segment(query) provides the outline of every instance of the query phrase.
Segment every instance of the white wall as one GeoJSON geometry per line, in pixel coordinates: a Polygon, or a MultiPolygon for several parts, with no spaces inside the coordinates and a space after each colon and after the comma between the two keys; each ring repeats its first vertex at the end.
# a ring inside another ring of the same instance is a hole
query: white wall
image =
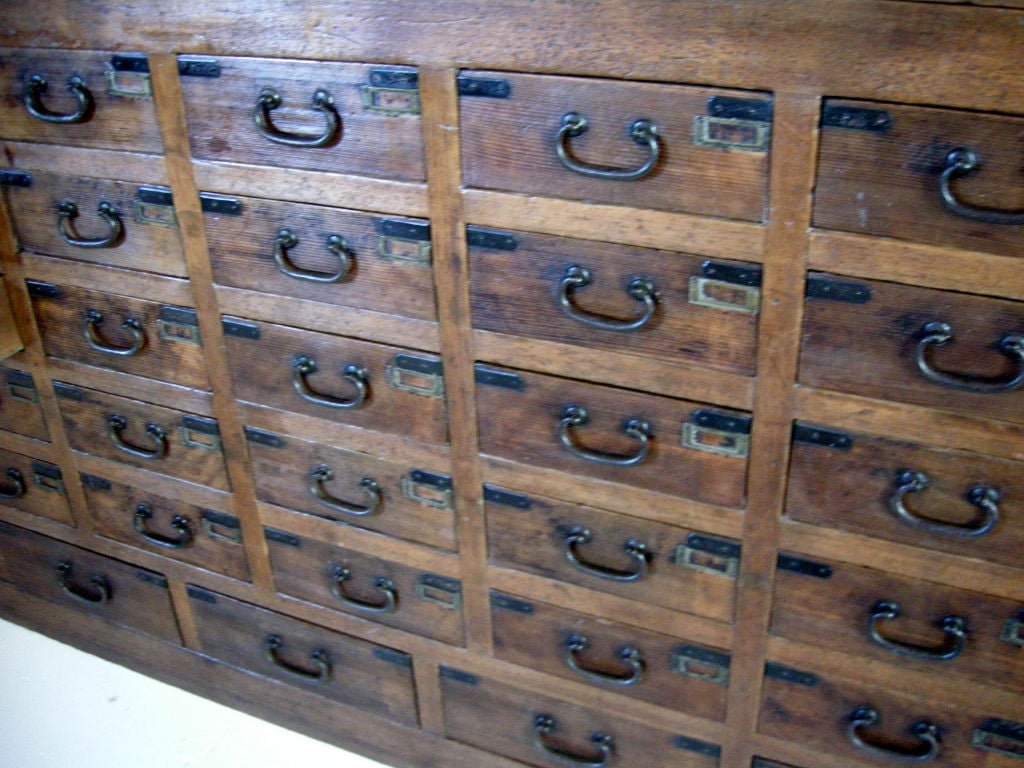
{"type": "Polygon", "coordinates": [[[381,764],[294,733],[153,680],[0,619],[0,765],[4,768],[321,768],[385,768],[381,764]]]}

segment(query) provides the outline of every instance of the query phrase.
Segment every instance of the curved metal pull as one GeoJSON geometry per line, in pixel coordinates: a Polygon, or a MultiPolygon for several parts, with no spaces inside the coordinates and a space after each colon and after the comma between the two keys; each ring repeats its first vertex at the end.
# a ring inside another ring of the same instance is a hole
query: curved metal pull
{"type": "Polygon", "coordinates": [[[362,612],[378,614],[392,613],[396,611],[398,597],[396,587],[393,581],[384,577],[377,577],[374,581],[374,587],[383,594],[383,600],[376,603],[362,600],[349,595],[345,592],[344,584],[351,579],[351,572],[349,568],[342,566],[333,566],[331,573],[331,592],[340,601],[350,607],[362,612]]]}
{"type": "Polygon", "coordinates": [[[863,738],[860,731],[878,724],[881,719],[877,711],[867,705],[856,708],[850,715],[847,737],[852,745],[874,757],[894,762],[909,763],[920,763],[935,760],[940,754],[940,729],[935,725],[926,721],[920,721],[911,726],[910,733],[921,741],[920,749],[906,751],[892,747],[887,747],[872,743],[863,738]]]}
{"type": "Polygon", "coordinates": [[[586,118],[573,111],[564,115],[555,142],[555,148],[558,159],[564,167],[576,173],[593,178],[626,181],[639,180],[651,174],[657,165],[661,154],[661,140],[657,126],[647,119],[637,119],[629,126],[628,135],[637,145],[648,148],[649,157],[640,167],[633,169],[624,169],[590,165],[579,161],[572,157],[568,140],[581,136],[589,130],[589,123],[586,118]]]}
{"type": "Polygon", "coordinates": [[[324,488],[323,484],[334,479],[334,474],[332,469],[326,465],[318,465],[310,472],[310,493],[319,501],[331,509],[349,516],[363,517],[374,514],[379,508],[382,498],[382,490],[378,482],[369,477],[363,477],[360,481],[358,486],[369,499],[369,503],[365,505],[356,505],[337,498],[332,495],[324,488]]]}
{"type": "Polygon", "coordinates": [[[48,84],[45,78],[40,75],[33,75],[26,84],[24,91],[24,104],[30,115],[44,122],[55,124],[75,124],[87,121],[91,116],[95,107],[95,102],[91,93],[80,76],[76,75],[70,77],[67,82],[67,88],[78,101],[78,108],[72,113],[61,113],[53,112],[44,105],[41,97],[48,89],[48,84]]]}
{"type": "Polygon", "coordinates": [[[627,467],[639,465],[647,458],[650,448],[650,441],[653,435],[650,423],[639,419],[629,419],[624,426],[624,431],[627,436],[640,442],[640,446],[636,453],[629,455],[612,454],[588,449],[577,444],[571,432],[572,428],[586,425],[589,421],[589,412],[582,406],[572,404],[566,406],[563,410],[558,430],[558,434],[561,444],[571,453],[579,458],[611,466],[627,467]]]}
{"type": "Polygon", "coordinates": [[[967,525],[963,525],[941,522],[920,516],[906,505],[907,494],[923,492],[930,484],[930,479],[923,473],[910,470],[903,470],[897,473],[894,492],[890,499],[890,509],[899,520],[911,527],[929,534],[948,538],[975,539],[983,537],[992,532],[1000,518],[1000,510],[998,504],[1001,499],[1001,493],[997,488],[985,485],[973,486],[966,495],[967,501],[981,511],[982,515],[977,522],[967,525]]]}
{"type": "Polygon", "coordinates": [[[168,443],[165,431],[159,425],[152,423],[147,423],[145,430],[148,437],[158,446],[153,449],[146,449],[138,447],[124,441],[121,434],[127,427],[127,418],[117,414],[112,414],[107,417],[108,435],[118,449],[125,453],[134,457],[149,460],[161,459],[166,456],[168,449],[168,443]]]}
{"type": "Polygon", "coordinates": [[[148,541],[158,546],[170,549],[183,549],[193,544],[193,536],[188,519],[181,515],[174,515],[168,525],[179,533],[175,539],[158,533],[147,530],[147,521],[153,518],[154,514],[150,506],[144,503],[137,505],[133,519],[134,529],[148,541]]]}
{"type": "Polygon", "coordinates": [[[11,500],[23,497],[27,491],[27,485],[22,472],[14,467],[9,467],[4,475],[10,483],[0,484],[0,499],[6,499],[11,500]]]}
{"type": "Polygon", "coordinates": [[[296,666],[286,661],[280,656],[279,651],[283,645],[283,641],[278,635],[268,635],[264,641],[264,657],[280,670],[290,675],[308,682],[324,683],[330,680],[332,669],[327,652],[319,649],[311,651],[310,658],[317,669],[311,670],[296,666]]]}
{"type": "Polygon", "coordinates": [[[589,269],[576,265],[568,266],[559,284],[558,297],[559,306],[563,313],[572,319],[590,328],[621,332],[628,332],[640,330],[650,323],[656,311],[658,295],[652,279],[640,276],[633,277],[627,288],[627,292],[631,298],[645,306],[641,316],[633,320],[619,320],[589,313],[577,307],[572,301],[576,289],[589,285],[593,280],[589,269]]]}
{"type": "Polygon", "coordinates": [[[293,384],[296,391],[302,398],[314,404],[339,409],[355,409],[363,405],[369,394],[369,375],[367,371],[354,364],[348,364],[341,372],[342,377],[354,385],[356,389],[356,394],[352,399],[346,400],[330,395],[318,393],[311,389],[306,381],[307,376],[317,371],[317,365],[314,359],[306,356],[301,356],[292,363],[293,373],[293,384]]]}
{"type": "Polygon", "coordinates": [[[589,647],[589,640],[586,636],[575,633],[567,637],[566,644],[567,653],[565,658],[567,666],[572,670],[587,679],[601,684],[619,687],[628,687],[638,684],[644,677],[645,665],[638,649],[631,646],[625,646],[620,649],[617,654],[619,658],[629,669],[624,673],[618,674],[587,667],[579,656],[589,647]]]}
{"type": "Polygon", "coordinates": [[[56,568],[56,574],[59,586],[70,597],[79,602],[91,605],[103,605],[109,602],[111,598],[111,589],[105,577],[99,574],[94,574],[90,579],[91,589],[74,583],[72,579],[73,565],[70,561],[61,561],[56,568]]]}
{"type": "Polygon", "coordinates": [[[869,631],[871,640],[883,648],[901,657],[927,661],[946,661],[955,659],[962,654],[965,649],[967,640],[967,624],[964,618],[954,615],[945,616],[937,625],[947,637],[944,647],[932,648],[894,641],[882,636],[878,628],[881,623],[898,619],[902,612],[899,604],[891,601],[880,601],[872,607],[869,623],[869,631]]]}
{"type": "Polygon", "coordinates": [[[340,130],[340,118],[334,107],[333,97],[325,90],[319,89],[315,92],[311,104],[313,109],[322,113],[325,119],[325,128],[322,134],[300,134],[281,131],[272,122],[271,112],[281,106],[282,100],[277,91],[272,88],[265,88],[260,91],[253,117],[256,127],[264,137],[276,143],[292,147],[304,147],[311,148],[324,147],[334,142],[340,130]]]}
{"type": "Polygon", "coordinates": [[[539,714],[535,716],[533,725],[534,735],[533,743],[537,748],[548,756],[563,764],[579,768],[606,768],[610,763],[613,756],[615,744],[611,736],[598,732],[592,734],[590,741],[598,753],[594,756],[577,753],[569,750],[552,742],[548,736],[558,729],[556,721],[552,716],[545,714],[539,714]]]}
{"type": "Polygon", "coordinates": [[[944,168],[940,177],[939,190],[941,201],[945,209],[951,213],[978,222],[1001,225],[1024,225],[1024,211],[1009,211],[973,206],[959,200],[952,188],[952,180],[968,174],[979,166],[978,155],[972,150],[967,148],[956,148],[947,155],[944,168]]]}
{"type": "Polygon", "coordinates": [[[296,266],[288,259],[287,251],[299,244],[299,239],[290,229],[284,228],[279,231],[275,243],[273,257],[279,271],[288,276],[297,279],[320,283],[334,283],[343,280],[351,271],[353,260],[352,250],[341,236],[332,235],[327,238],[327,250],[340,261],[339,269],[333,273],[329,273],[303,269],[296,266]]]}
{"type": "Polygon", "coordinates": [[[139,354],[145,345],[145,335],[140,321],[130,317],[123,322],[121,327],[132,336],[132,343],[127,347],[119,347],[108,344],[99,337],[98,328],[104,320],[102,313],[94,309],[89,309],[86,314],[83,326],[84,337],[91,348],[105,354],[123,357],[130,357],[139,354]]]}
{"type": "Polygon", "coordinates": [[[931,382],[964,391],[988,394],[1009,392],[1019,389],[1024,383],[1024,333],[1009,333],[997,340],[996,349],[1016,365],[1016,370],[1012,375],[1001,378],[985,378],[944,372],[934,368],[928,359],[928,354],[931,348],[945,344],[953,339],[954,334],[951,326],[943,322],[929,322],[921,330],[922,336],[916,347],[916,363],[920,372],[931,382]]]}
{"type": "Polygon", "coordinates": [[[634,539],[627,540],[623,546],[624,551],[634,562],[636,569],[632,571],[620,570],[597,564],[587,562],[579,556],[578,547],[590,543],[594,537],[589,529],[581,527],[572,527],[564,537],[565,555],[569,562],[580,571],[596,577],[619,582],[633,582],[641,580],[649,574],[650,550],[644,542],[634,539]]]}
{"type": "Polygon", "coordinates": [[[98,205],[97,212],[100,218],[104,220],[109,228],[109,232],[106,236],[93,239],[80,237],[75,230],[73,220],[79,216],[78,206],[72,201],[64,201],[58,205],[58,229],[62,238],[70,245],[82,248],[103,248],[116,246],[124,236],[123,224],[119,215],[110,203],[102,202],[98,205]]]}

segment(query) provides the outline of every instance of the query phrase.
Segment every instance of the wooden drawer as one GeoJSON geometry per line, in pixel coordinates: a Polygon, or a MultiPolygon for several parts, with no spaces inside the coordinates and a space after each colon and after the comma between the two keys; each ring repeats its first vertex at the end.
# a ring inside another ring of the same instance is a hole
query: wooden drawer
{"type": "Polygon", "coordinates": [[[411,68],[329,62],[313,62],[237,57],[200,58],[183,55],[179,60],[193,156],[200,159],[364,175],[419,182],[425,178],[417,73],[411,68]]]}
{"type": "Polygon", "coordinates": [[[0,392],[0,429],[13,432],[44,441],[49,441],[49,434],[43,413],[39,405],[39,395],[34,379],[30,373],[0,365],[0,376],[5,386],[0,392]]]}
{"type": "Polygon", "coordinates": [[[190,585],[188,591],[197,621],[203,652],[213,658],[261,676],[277,679],[319,696],[362,709],[393,721],[415,726],[417,721],[411,657],[404,653],[291,618],[190,585]]]}
{"type": "Polygon", "coordinates": [[[771,633],[818,647],[827,648],[944,675],[959,675],[984,684],[1024,692],[1024,603],[973,592],[942,584],[897,576],[882,570],[817,559],[810,561],[784,554],[779,559],[771,633]]]}
{"type": "Polygon", "coordinates": [[[251,404],[332,420],[375,431],[399,434],[426,443],[443,444],[447,442],[447,425],[440,360],[435,356],[361,340],[248,320],[224,318],[228,354],[237,398],[251,404]],[[251,363],[255,356],[261,360],[261,375],[253,377],[251,363]]]}
{"type": "Polygon", "coordinates": [[[241,527],[237,518],[218,510],[201,507],[182,499],[174,499],[91,474],[82,474],[81,477],[96,534],[220,573],[233,578],[248,581],[250,576],[242,539],[241,527]]]}
{"type": "Polygon", "coordinates": [[[529,668],[578,681],[701,717],[724,721],[729,673],[730,656],[721,650],[690,644],[683,639],[670,637],[612,621],[598,618],[492,591],[491,598],[495,653],[498,658],[529,668]]]}
{"type": "Polygon", "coordinates": [[[469,233],[473,326],[485,330],[533,337],[663,361],[695,365],[747,375],[754,374],[761,271],[757,265],[716,262],[688,254],[519,232],[496,232],[470,226],[469,233]]]}
{"type": "Polygon", "coordinates": [[[170,191],[163,187],[147,186],[116,180],[64,175],[32,170],[5,173],[1,179],[18,240],[22,249],[76,260],[183,277],[187,273],[170,191]]]}
{"type": "Polygon", "coordinates": [[[1024,190],[1020,182],[1020,135],[1024,128],[1024,118],[946,109],[829,99],[823,108],[819,166],[813,219],[815,226],[1014,256],[1020,255],[1024,242],[1024,190]]]}
{"type": "Polygon", "coordinates": [[[880,762],[927,762],[933,765],[955,767],[983,765],[987,768],[1014,768],[1024,750],[1024,724],[1019,722],[1021,711],[995,711],[980,699],[974,707],[921,693],[911,694],[865,680],[855,680],[814,670],[794,669],[768,662],[759,729],[764,733],[798,743],[807,749],[864,761],[864,765],[876,765],[880,762]]]}
{"type": "Polygon", "coordinates": [[[459,77],[463,173],[466,184],[472,187],[756,221],[765,217],[768,146],[770,141],[772,101],[766,94],[727,91],[700,87],[539,75],[466,71],[459,77]]]}
{"type": "Polygon", "coordinates": [[[489,555],[491,562],[647,603],[723,621],[732,622],[740,551],[739,543],[682,528],[626,516],[593,508],[485,486],[489,555]]]}
{"type": "Polygon", "coordinates": [[[866,396],[1018,422],[1024,419],[1024,303],[875,281],[847,281],[824,275],[814,275],[809,279],[799,377],[802,384],[866,396]]]}
{"type": "Polygon", "coordinates": [[[154,108],[148,61],[145,55],[92,51],[9,49],[0,51],[0,137],[11,140],[53,143],[87,147],[163,153],[162,139],[154,108]]]}
{"type": "Polygon", "coordinates": [[[846,432],[827,427],[798,423],[794,430],[786,511],[791,519],[1015,567],[1021,567],[1020,554],[1024,541],[1024,466],[1021,462],[872,435],[846,432]]]}
{"type": "Polygon", "coordinates": [[[476,371],[481,453],[544,468],[561,470],[577,477],[593,478],[732,507],[744,506],[749,447],[750,416],[693,402],[530,373],[477,365],[476,371]]]}
{"type": "Polygon", "coordinates": [[[464,644],[461,582],[450,575],[425,572],[397,561],[372,555],[279,530],[266,528],[265,533],[277,588],[281,593],[455,645],[464,644]]]}
{"type": "Polygon", "coordinates": [[[441,666],[441,683],[447,736],[528,764],[538,766],[588,765],[593,766],[629,766],[633,768],[662,768],[669,765],[685,768],[713,768],[718,765],[719,746],[621,718],[616,712],[587,707],[523,690],[454,668],[441,666]]]}
{"type": "Polygon", "coordinates": [[[60,467],[48,462],[7,450],[0,450],[0,504],[5,505],[71,525],[73,522],[60,467]]]}
{"type": "Polygon", "coordinates": [[[192,308],[167,305],[138,298],[77,287],[28,280],[28,287],[45,352],[49,356],[175,383],[194,388],[210,389],[201,344],[196,311],[192,308]]]}
{"type": "Polygon", "coordinates": [[[168,591],[168,584],[164,576],[8,524],[0,522],[0,546],[8,577],[20,589],[51,602],[76,609],[114,624],[128,627],[173,643],[181,643],[168,591]]]}
{"type": "Polygon", "coordinates": [[[383,216],[313,205],[249,198],[231,198],[238,203],[237,214],[208,212],[205,218],[210,256],[216,281],[222,285],[431,321],[436,320],[429,224],[426,220],[383,216]]]}
{"type": "Polygon", "coordinates": [[[326,519],[450,550],[456,547],[451,475],[400,464],[338,447],[329,446],[247,427],[246,431],[259,499],[264,501],[326,519]]]}
{"type": "Polygon", "coordinates": [[[216,420],[103,392],[55,382],[54,386],[69,444],[76,450],[222,490],[229,488],[221,447],[219,428],[216,420]]]}

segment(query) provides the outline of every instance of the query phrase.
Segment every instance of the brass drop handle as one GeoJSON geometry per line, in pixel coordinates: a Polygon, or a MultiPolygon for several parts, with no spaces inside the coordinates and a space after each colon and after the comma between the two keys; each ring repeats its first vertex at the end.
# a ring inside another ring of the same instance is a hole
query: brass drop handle
{"type": "Polygon", "coordinates": [[[639,447],[635,453],[625,455],[613,454],[587,448],[578,444],[573,435],[572,429],[588,424],[590,419],[588,411],[582,405],[569,404],[563,409],[557,434],[561,443],[572,455],[582,459],[610,466],[629,467],[638,465],[645,461],[649,454],[651,440],[653,433],[649,423],[640,419],[630,419],[625,423],[623,430],[627,436],[639,442],[639,447]]]}
{"type": "Polygon", "coordinates": [[[279,652],[284,644],[282,638],[277,635],[269,635],[265,638],[263,646],[265,658],[278,669],[292,676],[308,682],[325,683],[329,681],[332,673],[332,666],[328,655],[325,650],[316,649],[311,652],[310,659],[316,668],[312,670],[295,665],[283,659],[279,652]]]}
{"type": "Polygon", "coordinates": [[[955,215],[974,221],[991,224],[1016,226],[1024,224],[1024,210],[1011,211],[973,206],[958,199],[952,187],[953,180],[965,176],[975,170],[979,165],[978,155],[971,149],[962,147],[953,150],[947,155],[939,183],[940,199],[945,209],[955,215]]]}
{"type": "Polygon", "coordinates": [[[634,570],[622,570],[586,561],[579,554],[579,548],[593,541],[593,535],[587,527],[574,526],[567,531],[563,540],[565,557],[577,569],[592,576],[623,583],[636,582],[649,576],[649,566],[651,555],[649,548],[645,543],[636,539],[629,539],[624,543],[623,548],[628,557],[633,561],[634,570]]]}
{"type": "Polygon", "coordinates": [[[14,467],[9,467],[6,471],[5,476],[9,482],[0,484],[0,499],[6,499],[11,500],[23,497],[27,491],[27,485],[22,472],[14,467]]]}
{"type": "Polygon", "coordinates": [[[188,519],[181,515],[174,515],[169,522],[170,527],[177,531],[177,537],[172,537],[152,531],[147,528],[147,522],[155,516],[151,506],[141,502],[136,508],[133,518],[134,529],[145,539],[151,543],[164,548],[177,550],[186,548],[192,544],[194,539],[188,519]]]}
{"type": "Polygon", "coordinates": [[[999,503],[1002,497],[999,489],[986,485],[978,485],[971,488],[966,495],[967,501],[979,509],[983,515],[975,523],[964,525],[940,522],[922,516],[908,507],[906,501],[908,495],[926,490],[930,484],[930,479],[924,473],[911,470],[902,470],[897,473],[894,490],[889,502],[890,510],[903,523],[915,529],[929,534],[948,538],[969,539],[977,539],[990,534],[1000,520],[999,503]]]}
{"type": "Polygon", "coordinates": [[[647,119],[637,119],[629,127],[627,136],[640,146],[648,148],[648,159],[637,168],[616,168],[592,165],[580,161],[571,156],[570,139],[578,138],[588,131],[590,126],[587,118],[574,112],[569,112],[563,116],[561,124],[556,136],[555,147],[556,154],[561,164],[570,171],[589,177],[609,180],[630,181],[639,180],[651,174],[657,166],[661,153],[661,140],[657,126],[647,119]]]}
{"type": "Polygon", "coordinates": [[[127,427],[127,418],[118,414],[112,414],[107,417],[108,435],[116,447],[121,451],[133,457],[148,460],[155,460],[164,458],[168,451],[168,443],[166,433],[163,428],[154,423],[146,424],[145,433],[156,446],[152,449],[143,448],[130,444],[123,439],[122,433],[127,427]]]}
{"type": "Polygon", "coordinates": [[[116,246],[124,236],[123,222],[111,203],[101,202],[97,208],[97,214],[106,224],[109,230],[106,235],[98,238],[83,238],[76,232],[73,222],[79,215],[78,205],[71,201],[64,201],[58,205],[58,229],[61,236],[69,245],[82,248],[104,248],[116,246]]]}
{"type": "Polygon", "coordinates": [[[341,120],[334,106],[334,100],[330,93],[322,89],[316,90],[311,103],[313,109],[323,114],[325,121],[324,131],[319,134],[311,134],[293,133],[282,131],[273,124],[271,112],[281,106],[282,98],[276,90],[268,87],[260,91],[253,115],[255,124],[259,132],[270,141],[286,146],[313,148],[324,147],[334,142],[339,132],[341,120]]]}
{"type": "Polygon", "coordinates": [[[56,574],[58,583],[63,592],[76,601],[90,605],[106,605],[111,599],[112,595],[110,587],[105,577],[99,574],[95,574],[90,578],[89,587],[76,584],[73,580],[73,564],[69,561],[61,561],[56,568],[56,574]]]}
{"type": "Polygon", "coordinates": [[[351,570],[344,566],[334,566],[331,571],[331,592],[339,601],[356,610],[367,613],[380,614],[394,613],[397,609],[398,597],[396,587],[393,581],[385,577],[377,577],[374,581],[374,587],[384,595],[380,602],[371,602],[347,594],[344,584],[352,578],[351,570]]]}
{"type": "Polygon", "coordinates": [[[986,394],[992,394],[1009,392],[1019,389],[1024,383],[1024,333],[1007,333],[996,342],[996,349],[1013,363],[1016,370],[1004,377],[983,378],[969,375],[944,372],[934,367],[929,359],[929,354],[932,349],[950,342],[955,337],[951,325],[943,322],[929,322],[920,331],[921,337],[916,347],[915,358],[918,370],[930,382],[964,391],[986,394]]]}
{"type": "Polygon", "coordinates": [[[132,342],[126,347],[120,347],[110,344],[102,339],[99,334],[99,326],[103,323],[104,317],[100,311],[90,308],[86,313],[83,325],[84,336],[89,346],[96,351],[112,356],[129,357],[139,354],[145,346],[146,338],[140,321],[136,318],[128,317],[121,326],[132,338],[132,342]]]}
{"type": "Polygon", "coordinates": [[[87,121],[91,116],[95,107],[94,99],[81,76],[74,75],[67,80],[67,88],[77,100],[78,105],[74,112],[62,113],[53,112],[43,104],[42,95],[48,91],[48,82],[42,75],[32,75],[26,84],[24,91],[24,104],[29,114],[35,118],[51,124],[75,124],[87,121]]]}
{"type": "Polygon", "coordinates": [[[288,258],[288,250],[298,245],[299,239],[290,229],[284,228],[279,231],[275,243],[273,254],[274,261],[279,271],[284,274],[295,279],[319,283],[335,283],[341,281],[350,273],[353,263],[353,252],[342,237],[335,235],[329,236],[326,241],[327,250],[339,260],[339,269],[333,273],[302,269],[294,265],[288,258]]]}
{"type": "Polygon", "coordinates": [[[349,516],[362,517],[374,514],[379,508],[382,498],[382,489],[378,482],[369,477],[364,477],[360,480],[358,488],[369,498],[369,503],[364,505],[353,504],[337,498],[329,493],[324,487],[324,483],[333,480],[334,476],[333,470],[326,465],[321,464],[315,467],[310,474],[310,492],[316,499],[329,508],[349,516]]]}
{"type": "Polygon", "coordinates": [[[960,616],[950,615],[943,617],[937,625],[947,638],[943,646],[932,648],[892,640],[883,636],[880,631],[880,624],[898,619],[901,614],[901,606],[896,602],[885,600],[876,603],[871,609],[869,621],[869,636],[872,641],[889,652],[901,657],[925,661],[947,661],[955,659],[965,651],[967,639],[967,621],[960,616]]]}
{"type": "Polygon", "coordinates": [[[918,749],[903,750],[898,748],[882,746],[864,738],[863,731],[876,725],[882,720],[879,714],[873,707],[865,705],[857,707],[850,715],[847,731],[847,738],[853,746],[873,757],[892,762],[909,763],[920,763],[932,761],[940,756],[940,731],[937,726],[927,721],[920,721],[911,726],[910,733],[922,742],[918,749]]]}
{"type": "Polygon", "coordinates": [[[296,392],[305,400],[316,405],[339,409],[357,409],[367,400],[369,393],[369,375],[367,371],[354,364],[347,364],[341,373],[342,377],[353,385],[356,390],[355,396],[350,399],[343,399],[332,395],[319,393],[311,389],[305,378],[317,371],[317,364],[313,358],[306,356],[300,356],[292,362],[293,375],[292,380],[296,392]]]}
{"type": "Polygon", "coordinates": [[[592,755],[571,751],[554,743],[549,737],[557,728],[557,721],[549,714],[537,714],[534,719],[533,725],[534,737],[533,742],[535,747],[547,756],[562,764],[579,768],[606,768],[611,762],[614,752],[614,740],[611,736],[598,732],[591,735],[590,742],[598,754],[592,755]]]}
{"type": "Polygon", "coordinates": [[[558,305],[562,312],[571,319],[593,329],[626,332],[638,331],[648,325],[654,317],[657,306],[658,295],[652,279],[640,276],[634,277],[627,286],[627,294],[637,302],[643,304],[643,310],[638,318],[622,320],[592,314],[576,306],[573,301],[576,290],[590,284],[593,278],[590,269],[577,265],[570,265],[559,283],[558,294],[558,305]]]}
{"type": "Polygon", "coordinates": [[[589,646],[589,639],[584,635],[575,632],[566,639],[566,665],[572,670],[586,679],[605,685],[619,687],[631,687],[644,680],[645,664],[638,649],[632,646],[625,646],[618,650],[617,656],[629,669],[623,673],[619,674],[589,667],[580,656],[589,646]]]}

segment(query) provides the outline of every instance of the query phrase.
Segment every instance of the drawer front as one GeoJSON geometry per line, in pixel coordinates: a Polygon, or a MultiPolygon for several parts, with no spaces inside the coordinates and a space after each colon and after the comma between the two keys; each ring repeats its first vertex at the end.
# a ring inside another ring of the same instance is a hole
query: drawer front
{"type": "Polygon", "coordinates": [[[471,187],[758,221],[765,216],[768,147],[771,127],[771,100],[764,94],[753,94],[694,87],[510,73],[464,72],[460,77],[460,107],[464,181],[471,187]]]}
{"type": "Polygon", "coordinates": [[[719,746],[620,718],[614,712],[602,711],[522,690],[454,668],[441,667],[441,684],[447,737],[535,766],[591,765],[660,768],[669,765],[687,768],[713,768],[718,765],[719,746]]]}
{"type": "Polygon", "coordinates": [[[209,389],[196,312],[193,308],[170,305],[67,285],[60,285],[30,280],[28,287],[46,355],[202,389],[209,389]]]}
{"type": "Polygon", "coordinates": [[[231,198],[238,203],[237,214],[208,212],[205,218],[209,250],[216,281],[222,285],[426,320],[436,321],[429,222],[419,219],[373,216],[359,212],[304,204],[248,198],[231,198]]]}
{"type": "Polygon", "coordinates": [[[417,75],[414,69],[361,64],[311,62],[237,57],[202,58],[183,56],[179,60],[193,155],[198,159],[223,161],[372,176],[408,181],[422,181],[425,176],[417,75]]]}
{"type": "Polygon", "coordinates": [[[589,507],[514,492],[492,486],[485,486],[489,555],[491,562],[628,598],[726,622],[732,622],[740,554],[740,544],[682,528],[629,517],[589,507]]]}
{"type": "Polygon", "coordinates": [[[1024,466],[1020,462],[869,435],[845,432],[815,425],[797,424],[794,431],[786,511],[790,519],[841,529],[886,540],[981,559],[1012,567],[1020,567],[1019,553],[1024,545],[1024,466]]]}
{"type": "Polygon", "coordinates": [[[931,582],[896,576],[884,571],[816,559],[812,562],[784,554],[780,558],[772,620],[772,633],[818,647],[824,647],[930,672],[965,676],[983,684],[1024,692],[1024,604],[931,582]]]}
{"type": "Polygon", "coordinates": [[[690,644],[683,639],[670,637],[498,592],[491,592],[495,653],[498,658],[554,675],[588,683],[597,687],[709,719],[724,720],[729,673],[730,657],[723,650],[690,644]]]}
{"type": "Polygon", "coordinates": [[[464,641],[461,582],[449,575],[424,572],[395,561],[370,555],[350,548],[333,545],[284,531],[266,528],[265,533],[278,592],[455,645],[462,645],[464,641]]]}
{"type": "Polygon", "coordinates": [[[373,431],[395,433],[427,443],[442,444],[447,443],[447,428],[440,360],[433,356],[365,341],[271,324],[231,318],[224,318],[228,355],[238,399],[253,404],[341,422],[373,431]],[[260,376],[251,376],[251,363],[255,356],[265,363],[260,376]]]}
{"type": "Polygon", "coordinates": [[[815,197],[814,224],[821,227],[1015,256],[1024,248],[1024,189],[1020,182],[1020,135],[1024,127],[1023,118],[972,112],[830,99],[825,101],[822,122],[819,168],[815,197]]]}
{"type": "Polygon", "coordinates": [[[7,450],[0,450],[0,504],[9,506],[67,524],[73,524],[72,518],[61,469],[54,464],[7,450]]]}
{"type": "Polygon", "coordinates": [[[151,153],[163,153],[162,139],[154,108],[148,61],[144,55],[93,51],[56,51],[22,49],[0,51],[0,136],[9,140],[53,143],[94,148],[129,150],[151,153]]]}
{"type": "Polygon", "coordinates": [[[3,383],[3,388],[0,392],[0,429],[13,432],[43,441],[49,441],[49,434],[43,413],[39,404],[39,394],[33,376],[26,372],[0,365],[0,379],[3,383]]]}
{"type": "Polygon", "coordinates": [[[0,523],[0,545],[8,578],[25,591],[54,603],[75,609],[117,625],[125,626],[176,644],[181,642],[172,608],[166,579],[161,575],[4,523],[0,523]]]}
{"type": "Polygon", "coordinates": [[[191,585],[188,590],[204,653],[227,664],[264,676],[280,680],[313,694],[364,710],[387,719],[412,726],[417,724],[411,657],[404,653],[342,634],[195,587],[191,585]]]}
{"type": "Polygon", "coordinates": [[[242,580],[249,580],[249,571],[242,543],[241,527],[237,518],[218,510],[204,508],[180,499],[172,499],[135,487],[112,481],[100,476],[83,474],[81,477],[96,534],[242,580]]]}
{"type": "Polygon", "coordinates": [[[472,227],[469,232],[473,327],[495,332],[527,336],[681,364],[694,364],[745,375],[754,374],[761,273],[759,266],[715,262],[687,254],[518,232],[498,232],[472,227]]]}
{"type": "Polygon", "coordinates": [[[802,384],[867,396],[1018,422],[1024,418],[1024,303],[887,283],[862,281],[852,283],[817,274],[809,280],[799,378],[802,384]],[[837,298],[817,298],[826,291],[837,298]]]}
{"type": "Polygon", "coordinates": [[[222,490],[229,490],[217,422],[212,419],[107,393],[55,382],[61,414],[70,445],[76,450],[222,490]]]}
{"type": "Polygon", "coordinates": [[[476,373],[481,451],[488,455],[546,468],[556,469],[581,477],[589,477],[731,507],[744,506],[750,419],[747,415],[691,402],[542,375],[478,365],[476,373]]]}
{"type": "Polygon", "coordinates": [[[114,180],[61,175],[43,172],[30,171],[14,180],[9,176],[2,180],[19,244],[24,249],[48,255],[182,277],[188,276],[170,193],[167,188],[146,186],[114,180]]]}
{"type": "Polygon", "coordinates": [[[402,465],[341,448],[311,442],[246,427],[259,499],[263,501],[333,521],[450,550],[456,547],[451,476],[426,469],[402,465]]]}

